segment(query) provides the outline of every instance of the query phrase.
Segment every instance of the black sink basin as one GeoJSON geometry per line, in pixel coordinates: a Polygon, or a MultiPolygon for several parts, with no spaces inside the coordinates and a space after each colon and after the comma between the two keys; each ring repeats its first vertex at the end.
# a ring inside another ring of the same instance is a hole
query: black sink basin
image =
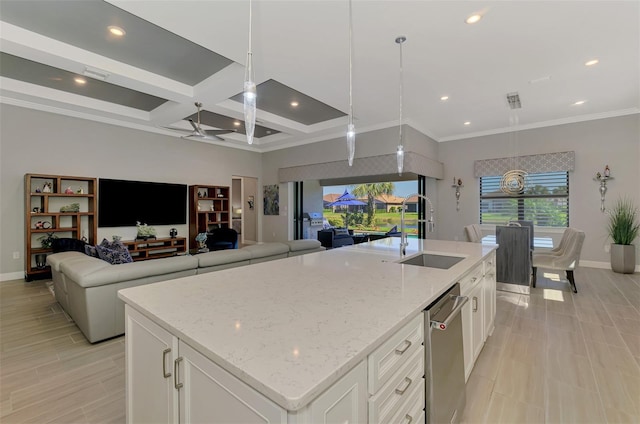
{"type": "Polygon", "coordinates": [[[435,254],[423,253],[398,262],[400,263],[410,265],[443,269],[448,269],[464,259],[464,257],[452,256],[435,254]]]}

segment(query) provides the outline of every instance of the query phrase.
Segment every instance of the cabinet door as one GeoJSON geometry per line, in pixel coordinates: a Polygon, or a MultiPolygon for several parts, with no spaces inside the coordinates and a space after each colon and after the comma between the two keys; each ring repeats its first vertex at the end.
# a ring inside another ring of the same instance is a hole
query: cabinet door
{"type": "Polygon", "coordinates": [[[488,336],[493,333],[495,321],[496,305],[496,283],[495,258],[490,258],[485,263],[485,274],[482,282],[483,288],[483,304],[484,326],[484,342],[488,336]]]}
{"type": "Polygon", "coordinates": [[[470,294],[470,300],[472,316],[472,335],[473,357],[474,363],[482,348],[484,343],[483,302],[483,284],[478,284],[472,291],[470,294]]]}
{"type": "Polygon", "coordinates": [[[210,424],[223,423],[287,423],[286,411],[199,353],[181,340],[179,346],[180,356],[177,360],[178,383],[183,385],[179,388],[180,398],[180,423],[206,423],[210,424]]]}
{"type": "Polygon", "coordinates": [[[367,423],[367,370],[366,361],[363,361],[337,382],[330,387],[311,403],[309,410],[310,422],[315,424],[336,423],[350,424],[363,423],[367,423]]]}
{"type": "MultiPolygon", "coordinates": [[[[468,380],[470,374],[474,364],[473,349],[473,331],[472,320],[473,316],[472,307],[472,302],[468,301],[463,307],[461,311],[463,338],[464,361],[465,377],[465,381],[468,380]]],[[[471,295],[469,295],[470,299],[471,295]]]]}
{"type": "Polygon", "coordinates": [[[128,423],[178,423],[178,393],[174,388],[173,371],[172,367],[178,351],[178,339],[126,304],[126,336],[125,340],[126,350],[126,417],[128,423]]]}

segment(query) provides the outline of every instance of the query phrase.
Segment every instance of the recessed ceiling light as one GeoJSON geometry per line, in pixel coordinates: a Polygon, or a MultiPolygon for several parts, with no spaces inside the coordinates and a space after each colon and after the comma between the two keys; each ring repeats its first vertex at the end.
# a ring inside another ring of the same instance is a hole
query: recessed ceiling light
{"type": "Polygon", "coordinates": [[[443,96],[439,99],[442,101],[445,101],[449,99],[449,96],[445,96],[447,95],[443,96]]]}
{"type": "Polygon", "coordinates": [[[586,62],[585,61],[585,66],[591,66],[595,65],[599,63],[599,60],[597,59],[593,59],[586,62]]]}
{"type": "Polygon", "coordinates": [[[478,14],[474,14],[470,16],[464,21],[468,24],[473,24],[478,22],[482,19],[482,15],[478,14]]]}
{"type": "Polygon", "coordinates": [[[585,100],[581,100],[580,101],[576,101],[576,102],[572,104],[575,106],[582,105],[587,102],[585,100]]]}
{"type": "Polygon", "coordinates": [[[86,79],[79,77],[75,77],[74,80],[77,84],[82,85],[86,84],[86,79]]]}
{"type": "Polygon", "coordinates": [[[266,134],[270,134],[273,132],[270,130],[266,130],[266,134]]]}
{"type": "Polygon", "coordinates": [[[127,33],[121,27],[115,26],[108,26],[108,29],[111,34],[117,37],[122,37],[127,33]]]}
{"type": "Polygon", "coordinates": [[[242,124],[238,121],[234,121],[233,125],[235,126],[239,126],[242,124]]]}
{"type": "Polygon", "coordinates": [[[465,121],[463,125],[468,126],[472,123],[469,121],[465,121]]]}
{"type": "Polygon", "coordinates": [[[289,104],[293,107],[296,107],[300,104],[296,101],[293,101],[289,104]]]}

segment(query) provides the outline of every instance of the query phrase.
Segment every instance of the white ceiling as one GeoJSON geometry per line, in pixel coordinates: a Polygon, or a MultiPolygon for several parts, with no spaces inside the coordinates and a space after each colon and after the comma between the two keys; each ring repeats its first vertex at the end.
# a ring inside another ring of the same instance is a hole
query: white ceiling
{"type": "MultiPolygon", "coordinates": [[[[353,33],[354,43],[353,88],[355,123],[358,132],[399,125],[399,49],[394,40],[399,34],[408,37],[403,47],[404,87],[403,121],[439,142],[508,131],[512,114],[505,99],[506,93],[519,92],[522,106],[517,115],[522,129],[640,112],[640,1],[381,1],[353,0],[353,33]],[[472,26],[464,22],[467,16],[480,12],[484,19],[472,26]],[[586,68],[585,61],[598,58],[599,64],[586,68]],[[572,104],[579,100],[587,101],[579,107],[572,104]],[[450,97],[445,103],[439,99],[444,94],[450,97]]],[[[194,112],[194,101],[203,102],[205,110],[242,120],[242,104],[229,99],[242,91],[248,40],[249,1],[150,1],[114,0],[109,3],[235,62],[192,86],[5,22],[0,33],[0,51],[79,74],[87,66],[109,73],[107,82],[169,100],[149,112],[0,76],[0,101],[177,136],[159,126],[189,126],[182,120],[194,112]]],[[[287,1],[253,0],[253,55],[257,83],[274,80],[343,112],[348,112],[348,0],[287,1]]],[[[228,135],[222,144],[263,151],[339,137],[345,133],[346,117],[308,125],[260,110],[257,117],[261,125],[281,132],[261,138],[250,148],[240,133],[228,135]]],[[[128,28],[123,43],[137,32],[128,28]]],[[[198,62],[184,59],[185,70],[198,62]]]]}

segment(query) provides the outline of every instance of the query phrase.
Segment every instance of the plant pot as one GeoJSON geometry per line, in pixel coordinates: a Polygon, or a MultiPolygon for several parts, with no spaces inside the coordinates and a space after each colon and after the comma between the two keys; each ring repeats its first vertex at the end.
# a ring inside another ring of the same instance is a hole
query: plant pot
{"type": "Polygon", "coordinates": [[[611,248],[610,252],[611,256],[611,266],[613,271],[618,273],[629,274],[634,273],[635,269],[635,245],[629,245],[611,244],[611,248]]]}

